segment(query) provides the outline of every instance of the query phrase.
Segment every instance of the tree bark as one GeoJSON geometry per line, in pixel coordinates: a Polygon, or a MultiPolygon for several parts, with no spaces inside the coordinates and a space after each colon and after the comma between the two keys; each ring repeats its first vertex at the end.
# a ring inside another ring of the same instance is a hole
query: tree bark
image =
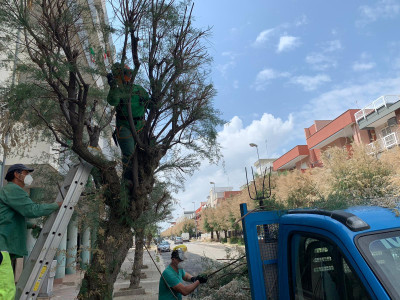
{"type": "Polygon", "coordinates": [[[218,231],[216,231],[217,239],[217,241],[220,241],[220,232],[218,231]]]}
{"type": "Polygon", "coordinates": [[[215,239],[214,238],[214,233],[215,232],[211,231],[211,240],[215,239]]]}
{"type": "Polygon", "coordinates": [[[150,248],[153,237],[152,234],[148,234],[146,240],[146,244],[147,248],[150,248]]]}
{"type": "Polygon", "coordinates": [[[143,229],[141,229],[136,231],[135,238],[135,250],[134,263],[132,268],[132,272],[130,280],[130,284],[129,288],[134,289],[135,289],[139,288],[141,271],[141,268],[143,264],[143,255],[144,251],[143,247],[144,243],[144,233],[143,229]]]}
{"type": "Polygon", "coordinates": [[[119,215],[112,214],[109,221],[102,224],[105,228],[104,233],[101,229],[98,234],[98,250],[94,253],[92,262],[83,279],[79,294],[78,299],[98,300],[103,299],[107,300],[112,298],[114,283],[120,270],[120,268],[128,252],[132,245],[132,235],[131,228],[125,224],[121,224],[119,215]]]}

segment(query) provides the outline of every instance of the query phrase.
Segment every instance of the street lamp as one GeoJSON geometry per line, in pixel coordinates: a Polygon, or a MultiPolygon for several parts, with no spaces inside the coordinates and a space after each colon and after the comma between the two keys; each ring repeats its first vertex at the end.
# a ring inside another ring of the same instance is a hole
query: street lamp
{"type": "Polygon", "coordinates": [[[191,202],[194,204],[194,213],[195,227],[195,234],[197,240],[197,222],[196,213],[195,202],[191,202]]]}
{"type": "Polygon", "coordinates": [[[250,147],[256,147],[257,152],[258,160],[260,175],[260,176],[262,175],[261,172],[261,164],[259,155],[258,146],[258,145],[254,143],[250,143],[250,145],[249,143],[250,147]]]}

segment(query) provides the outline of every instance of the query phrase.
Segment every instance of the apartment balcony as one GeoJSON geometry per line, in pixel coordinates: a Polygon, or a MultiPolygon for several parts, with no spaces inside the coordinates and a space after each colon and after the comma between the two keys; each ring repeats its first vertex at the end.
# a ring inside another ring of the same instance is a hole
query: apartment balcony
{"type": "Polygon", "coordinates": [[[400,136],[399,132],[393,132],[371,143],[366,146],[366,150],[368,154],[376,154],[382,152],[400,144],[400,136]]]}
{"type": "Polygon", "coordinates": [[[389,119],[395,116],[395,111],[400,108],[400,95],[386,95],[380,97],[372,102],[362,109],[358,111],[354,114],[354,117],[359,126],[360,129],[368,129],[375,128],[382,125],[389,119]]]}
{"type": "Polygon", "coordinates": [[[273,169],[274,171],[283,170],[288,170],[292,169],[296,167],[296,163],[309,156],[309,150],[307,146],[308,145],[298,145],[277,159],[273,162],[273,169]]]}

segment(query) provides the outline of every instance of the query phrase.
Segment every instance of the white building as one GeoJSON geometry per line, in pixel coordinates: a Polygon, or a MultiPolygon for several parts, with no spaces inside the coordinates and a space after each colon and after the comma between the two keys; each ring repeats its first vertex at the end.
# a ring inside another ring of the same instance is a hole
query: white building
{"type": "Polygon", "coordinates": [[[225,197],[224,196],[224,192],[233,190],[233,187],[214,187],[216,186],[212,187],[207,198],[207,207],[216,207],[217,205],[217,199],[225,197]]]}

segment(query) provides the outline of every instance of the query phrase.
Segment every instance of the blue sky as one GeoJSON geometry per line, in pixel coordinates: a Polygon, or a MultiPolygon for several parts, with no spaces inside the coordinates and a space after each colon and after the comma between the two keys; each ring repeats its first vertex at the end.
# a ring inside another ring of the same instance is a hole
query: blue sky
{"type": "Polygon", "coordinates": [[[312,125],[314,119],[332,119],[351,108],[360,108],[382,95],[400,94],[400,41],[398,31],[400,27],[400,1],[389,0],[371,1],[344,1],[296,0],[263,1],[253,0],[248,2],[220,0],[216,1],[200,0],[195,2],[194,12],[196,25],[201,27],[212,26],[213,35],[208,40],[209,53],[214,59],[212,66],[212,79],[218,92],[215,101],[215,107],[220,110],[228,124],[220,129],[219,140],[223,148],[225,168],[206,164],[192,177],[187,179],[186,190],[176,196],[180,201],[176,211],[176,217],[185,209],[193,209],[193,200],[198,204],[206,199],[211,187],[210,181],[216,182],[216,186],[232,186],[236,189],[245,183],[244,166],[250,167],[257,159],[256,149],[249,147],[250,142],[258,144],[261,158],[278,157],[298,144],[305,144],[304,128],[312,125]]]}

